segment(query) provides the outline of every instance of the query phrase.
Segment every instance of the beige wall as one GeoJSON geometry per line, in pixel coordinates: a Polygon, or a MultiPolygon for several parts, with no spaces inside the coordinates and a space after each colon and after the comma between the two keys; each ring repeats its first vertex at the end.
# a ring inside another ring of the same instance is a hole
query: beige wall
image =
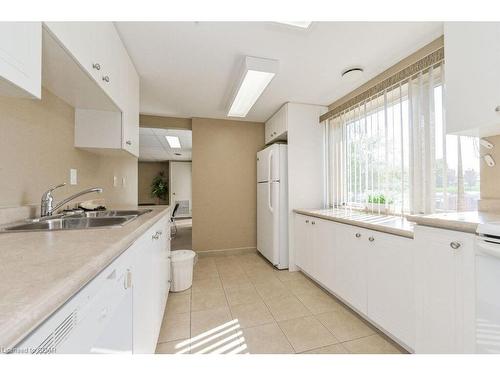
{"type": "Polygon", "coordinates": [[[177,129],[192,129],[192,119],[188,118],[167,117],[140,114],[140,127],[151,128],[177,129]]]}
{"type": "MultiPolygon", "coordinates": [[[[160,172],[164,172],[165,179],[169,180],[168,179],[169,173],[169,162],[138,162],[138,204],[158,204],[157,199],[151,197],[151,185],[153,178],[157,176],[160,172]]],[[[167,193],[167,198],[165,201],[161,201],[160,204],[168,204],[169,196],[167,193]]]]}
{"type": "Polygon", "coordinates": [[[264,147],[264,123],[192,118],[193,154],[192,174],[193,184],[193,249],[197,251],[249,248],[256,248],[256,153],[264,147]]]}
{"type": "Polygon", "coordinates": [[[105,156],[74,148],[74,108],[44,89],[41,100],[35,100],[0,97],[0,207],[39,204],[42,193],[50,187],[62,182],[69,182],[69,168],[76,168],[78,172],[78,185],[63,187],[54,193],[56,200],[88,187],[99,186],[104,187],[104,193],[100,195],[88,195],[88,199],[95,197],[105,198],[109,206],[135,205],[137,201],[137,159],[127,153],[118,152],[105,156]],[[113,188],[113,176],[117,176],[118,186],[113,188]],[[122,187],[122,177],[126,178],[125,187],[122,187]]]}

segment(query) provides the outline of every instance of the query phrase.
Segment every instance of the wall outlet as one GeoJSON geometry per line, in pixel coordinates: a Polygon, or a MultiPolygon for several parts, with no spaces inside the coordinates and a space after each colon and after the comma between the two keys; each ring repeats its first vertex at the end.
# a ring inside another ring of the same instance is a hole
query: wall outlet
{"type": "Polygon", "coordinates": [[[113,176],[113,187],[117,187],[118,185],[118,178],[117,176],[113,176]]]}
{"type": "Polygon", "coordinates": [[[77,169],[70,169],[70,185],[77,185],[77,169]]]}

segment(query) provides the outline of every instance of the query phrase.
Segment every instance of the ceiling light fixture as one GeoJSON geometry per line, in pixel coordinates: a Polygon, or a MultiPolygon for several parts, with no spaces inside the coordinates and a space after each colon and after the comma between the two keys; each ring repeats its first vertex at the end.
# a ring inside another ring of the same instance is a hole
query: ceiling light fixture
{"type": "Polygon", "coordinates": [[[278,21],[278,23],[284,24],[288,25],[305,29],[309,28],[312,23],[312,21],[278,21]]]}
{"type": "Polygon", "coordinates": [[[167,136],[169,135],[165,136],[165,137],[171,148],[181,148],[181,146],[180,142],[179,137],[175,136],[167,136]]]}
{"type": "Polygon", "coordinates": [[[228,113],[228,117],[245,117],[271,81],[277,73],[279,64],[277,60],[266,59],[246,56],[244,62],[240,80],[238,86],[228,113]]]}
{"type": "Polygon", "coordinates": [[[341,76],[350,80],[355,80],[359,78],[363,75],[364,70],[362,67],[356,66],[354,67],[350,67],[345,69],[341,72],[341,76]]]}

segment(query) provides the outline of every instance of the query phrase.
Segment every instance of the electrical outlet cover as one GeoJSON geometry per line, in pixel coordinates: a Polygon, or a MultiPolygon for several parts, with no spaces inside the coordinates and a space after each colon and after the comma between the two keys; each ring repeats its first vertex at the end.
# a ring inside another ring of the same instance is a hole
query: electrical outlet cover
{"type": "Polygon", "coordinates": [[[77,185],[77,169],[70,169],[70,185],[77,185]]]}

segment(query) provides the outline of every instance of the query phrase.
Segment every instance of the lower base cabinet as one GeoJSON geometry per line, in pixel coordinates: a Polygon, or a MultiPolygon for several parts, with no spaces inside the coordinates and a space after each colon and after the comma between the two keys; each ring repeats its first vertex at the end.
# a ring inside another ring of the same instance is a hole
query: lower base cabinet
{"type": "Polygon", "coordinates": [[[413,239],[369,230],[354,226],[302,215],[296,213],[294,247],[296,251],[296,264],[303,271],[349,305],[355,310],[391,336],[410,351],[414,348],[415,340],[414,260],[413,239]]]}
{"type": "Polygon", "coordinates": [[[465,233],[428,227],[416,226],[415,230],[416,256],[416,279],[415,288],[417,312],[416,317],[416,353],[475,353],[475,321],[474,314],[475,307],[474,284],[474,234],[465,233]]]}
{"type": "Polygon", "coordinates": [[[140,237],[123,253],[74,296],[53,314],[16,347],[13,353],[71,353],[75,354],[90,353],[154,353],[155,351],[170,286],[170,223],[167,214],[140,237]]]}

